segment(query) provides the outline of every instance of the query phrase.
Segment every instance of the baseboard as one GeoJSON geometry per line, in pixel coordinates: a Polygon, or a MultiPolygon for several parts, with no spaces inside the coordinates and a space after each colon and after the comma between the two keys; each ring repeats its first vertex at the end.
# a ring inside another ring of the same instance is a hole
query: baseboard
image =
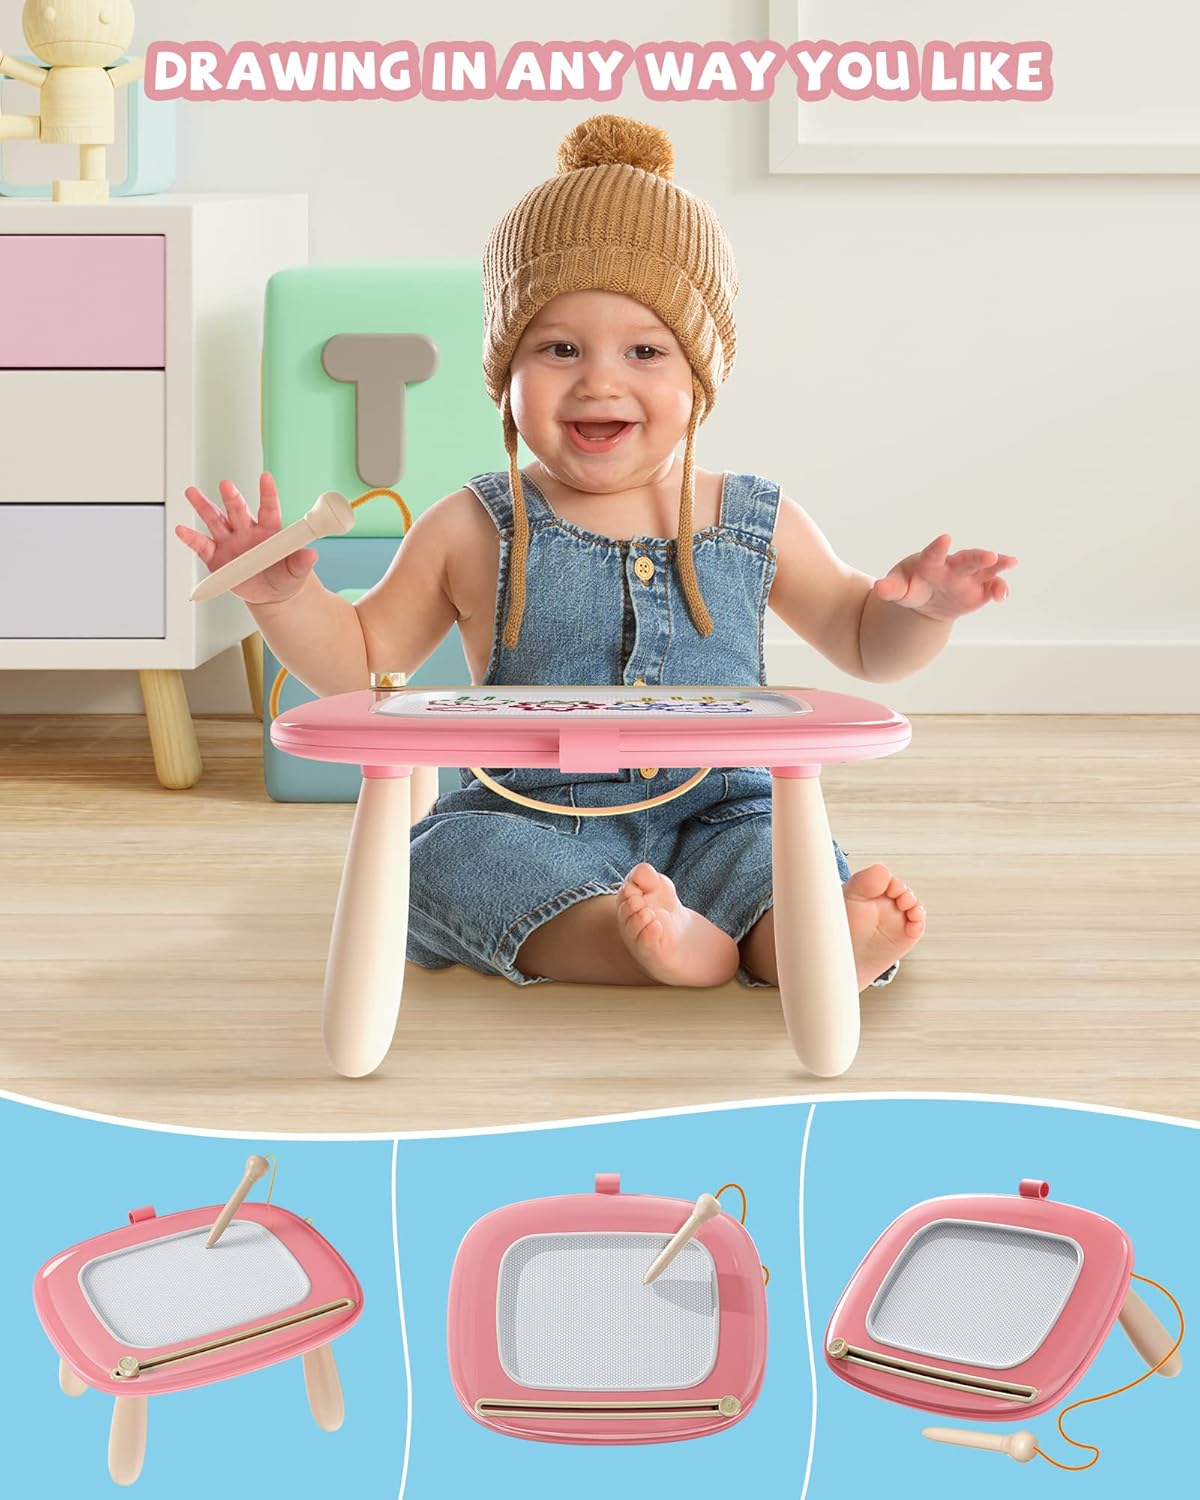
{"type": "Polygon", "coordinates": [[[1126,714],[1200,713],[1200,641],[1097,642],[1093,641],[951,642],[936,661],[908,679],[884,684],[870,684],[841,673],[803,642],[767,638],[766,649],[768,677],[774,683],[808,685],[875,698],[904,713],[1126,714]]]}

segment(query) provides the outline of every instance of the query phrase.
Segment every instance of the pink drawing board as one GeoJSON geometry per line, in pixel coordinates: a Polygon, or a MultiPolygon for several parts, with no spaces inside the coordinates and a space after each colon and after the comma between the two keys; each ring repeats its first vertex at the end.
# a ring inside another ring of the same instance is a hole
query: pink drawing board
{"type": "Polygon", "coordinates": [[[885,1399],[958,1418],[1019,1421],[1056,1406],[1084,1375],[1119,1314],[1129,1286],[1134,1256],[1128,1238],[1116,1224],[1088,1210],[1049,1200],[1045,1183],[1027,1182],[1017,1194],[936,1198],[907,1210],[882,1233],[853,1276],[830,1318],[825,1341],[826,1362],[844,1381],[885,1399]],[[888,1367],[891,1360],[912,1367],[907,1373],[888,1367]]]}
{"type": "Polygon", "coordinates": [[[806,689],[529,687],[354,692],[314,701],[281,713],[270,726],[273,745],[299,757],[383,767],[485,765],[556,767],[565,773],[609,771],[648,764],[670,767],[762,765],[785,768],[881,757],[905,748],[912,728],[904,717],[870,700],[806,689]]]}
{"type": "Polygon", "coordinates": [[[354,1274],[332,1245],[308,1223],[276,1205],[244,1203],[216,1245],[209,1251],[203,1245],[223,1205],[192,1209],[158,1218],[151,1210],[134,1210],[129,1225],[89,1239],[53,1257],[38,1271],[33,1288],[37,1314],[57,1352],[86,1385],[119,1397],[163,1394],[239,1375],[304,1353],[326,1343],[350,1327],[361,1313],[362,1293],[354,1274]],[[145,1360],[346,1299],[349,1307],[177,1363],[144,1370],[134,1379],[116,1378],[113,1373],[122,1357],[145,1360]]]}
{"type": "Polygon", "coordinates": [[[723,1429],[745,1416],[758,1396],[765,1370],[767,1323],[763,1270],[752,1240],[740,1222],[723,1212],[707,1222],[654,1283],[643,1286],[644,1273],[692,1212],[693,1204],[679,1199],[621,1193],[617,1176],[600,1175],[594,1193],[533,1200],[498,1209],[478,1221],[466,1235],[455,1258],[449,1295],[448,1348],[452,1382],[462,1406],[481,1424],[513,1436],[563,1443],[647,1443],[688,1439],[723,1429]]]}

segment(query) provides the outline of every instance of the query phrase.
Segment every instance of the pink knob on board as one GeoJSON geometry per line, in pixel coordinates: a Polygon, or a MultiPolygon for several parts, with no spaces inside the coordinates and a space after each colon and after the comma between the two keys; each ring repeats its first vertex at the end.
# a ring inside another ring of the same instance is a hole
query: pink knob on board
{"type": "Polygon", "coordinates": [[[1022,1179],[1019,1184],[1019,1192],[1021,1196],[1028,1198],[1044,1199],[1049,1195],[1050,1185],[1046,1181],[1034,1179],[1022,1179]]]}
{"type": "Polygon", "coordinates": [[[596,1174],[595,1181],[595,1189],[597,1193],[614,1195],[620,1193],[620,1174],[596,1174]]]}
{"type": "Polygon", "coordinates": [[[144,1221],[156,1217],[156,1210],[151,1206],[145,1206],[129,1211],[128,1216],[129,1222],[132,1224],[144,1221]]]}

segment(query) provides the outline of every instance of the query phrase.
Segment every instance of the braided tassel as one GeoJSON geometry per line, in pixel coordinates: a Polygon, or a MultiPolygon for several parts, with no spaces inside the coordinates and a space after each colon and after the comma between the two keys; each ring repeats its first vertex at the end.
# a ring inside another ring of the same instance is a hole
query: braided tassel
{"type": "Polygon", "coordinates": [[[509,404],[509,393],[506,385],[501,404],[505,446],[509,461],[509,474],[513,505],[514,530],[510,567],[509,605],[502,636],[503,646],[514,650],[519,639],[526,601],[526,564],[529,547],[529,528],[517,451],[518,435],[509,404]]]}
{"type": "Polygon", "coordinates": [[[714,627],[700,590],[695,571],[693,552],[694,458],[695,438],[704,404],[703,392],[698,380],[693,375],[693,404],[687,432],[684,460],[677,545],[680,580],[690,616],[696,629],[701,636],[710,636],[714,627]]]}

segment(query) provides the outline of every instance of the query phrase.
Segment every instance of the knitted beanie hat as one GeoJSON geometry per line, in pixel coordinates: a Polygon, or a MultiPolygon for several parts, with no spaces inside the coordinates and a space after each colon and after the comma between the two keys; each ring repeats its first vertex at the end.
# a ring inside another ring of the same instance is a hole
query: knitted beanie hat
{"type": "Polygon", "coordinates": [[[526,326],[544,305],[565,291],[601,290],[627,295],[651,309],[673,333],[692,367],[693,403],[687,431],[676,551],[680,578],[691,617],[699,634],[710,635],[713,625],[697,584],[692,553],[695,432],[712,408],[718,388],[733,367],[736,339],[732,307],[738,288],[733,254],[714,211],[703,201],[670,182],[675,157],[668,135],[658,128],[614,115],[597,115],[576,126],[558,148],[558,174],[527,193],[491,231],[484,257],[485,330],[483,368],[487,392],[500,408],[514,504],[514,532],[509,606],[502,639],[509,649],[517,645],[525,603],[525,572],[529,535],[509,393],[510,364],[526,326]]]}

